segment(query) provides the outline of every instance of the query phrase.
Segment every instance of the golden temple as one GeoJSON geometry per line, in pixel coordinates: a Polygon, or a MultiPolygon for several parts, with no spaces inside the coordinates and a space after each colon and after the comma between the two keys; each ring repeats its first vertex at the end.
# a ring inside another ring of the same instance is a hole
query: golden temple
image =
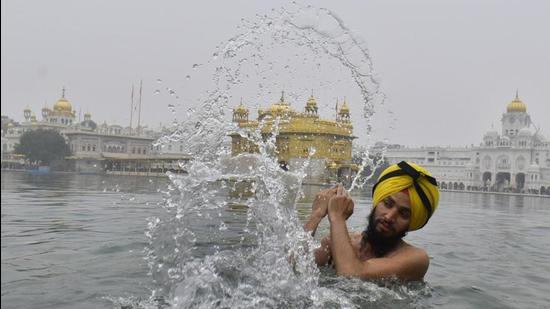
{"type": "MultiPolygon", "coordinates": [[[[326,180],[338,180],[351,177],[356,173],[358,166],[352,163],[352,141],[356,138],[353,134],[353,127],[350,116],[350,111],[346,101],[339,107],[336,102],[336,119],[332,120],[319,118],[318,106],[313,93],[307,101],[303,113],[292,108],[291,104],[285,100],[283,92],[279,101],[272,104],[266,109],[259,109],[257,120],[249,120],[249,109],[241,102],[233,111],[233,122],[237,123],[240,128],[247,129],[252,132],[258,129],[261,123],[261,133],[264,140],[268,138],[272,133],[275,120],[279,118],[278,133],[276,137],[276,151],[278,161],[282,168],[287,169],[292,166],[294,162],[309,159],[317,162],[316,166],[323,170],[320,174],[324,174],[322,178],[326,180]]],[[[241,153],[251,153],[258,152],[258,146],[250,139],[246,138],[235,132],[230,134],[232,138],[232,155],[235,156],[241,153]]]]}

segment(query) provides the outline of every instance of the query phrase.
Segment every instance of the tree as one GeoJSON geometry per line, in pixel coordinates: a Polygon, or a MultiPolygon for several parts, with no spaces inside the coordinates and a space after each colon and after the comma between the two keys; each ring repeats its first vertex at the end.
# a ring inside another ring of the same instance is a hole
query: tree
{"type": "Polygon", "coordinates": [[[48,165],[55,160],[61,160],[70,154],[70,150],[63,137],[55,130],[45,130],[40,129],[28,131],[22,134],[20,141],[15,147],[15,153],[22,154],[28,159],[33,162],[39,162],[44,165],[48,165]]]}

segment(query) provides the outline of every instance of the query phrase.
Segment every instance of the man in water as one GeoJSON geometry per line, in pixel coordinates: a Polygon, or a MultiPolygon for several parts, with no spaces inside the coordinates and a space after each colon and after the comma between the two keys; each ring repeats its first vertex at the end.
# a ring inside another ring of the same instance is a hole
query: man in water
{"type": "Polygon", "coordinates": [[[412,246],[401,239],[409,232],[422,228],[428,221],[438,205],[439,195],[436,181],[427,170],[415,164],[402,161],[384,170],[373,188],[373,208],[369,216],[367,229],[361,233],[350,233],[345,222],[353,213],[354,203],[342,185],[321,191],[313,202],[311,215],[304,228],[313,235],[322,219],[328,215],[330,224],[330,235],[322,239],[320,248],[315,250],[315,260],[318,266],[333,264],[338,275],[368,279],[396,278],[405,281],[413,281],[422,280],[429,266],[429,257],[423,249],[412,246]]]}

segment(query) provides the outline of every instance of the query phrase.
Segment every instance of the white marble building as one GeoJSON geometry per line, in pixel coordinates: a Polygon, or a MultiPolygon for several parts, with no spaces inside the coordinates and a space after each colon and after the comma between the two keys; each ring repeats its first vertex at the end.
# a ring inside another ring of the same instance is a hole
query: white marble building
{"type": "MultiPolygon", "coordinates": [[[[443,189],[524,192],[550,194],[550,141],[540,133],[540,129],[535,127],[525,105],[516,93],[515,99],[507,105],[506,110],[501,119],[502,127],[500,133],[494,130],[487,132],[483,137],[483,142],[478,146],[462,148],[440,147],[431,147],[409,148],[394,145],[385,149],[385,156],[389,164],[397,163],[403,160],[417,163],[425,167],[433,173],[443,189]]],[[[379,145],[371,150],[377,152],[384,148],[379,145]]]]}
{"type": "Polygon", "coordinates": [[[113,157],[119,159],[144,158],[149,156],[162,157],[166,154],[181,158],[184,154],[183,144],[174,142],[168,143],[162,147],[157,145],[154,141],[167,132],[150,130],[145,127],[133,128],[129,126],[125,127],[115,124],[104,123],[100,125],[93,121],[90,113],[85,113],[83,122],[76,118],[76,112],[69,101],[65,97],[65,90],[63,89],[61,98],[55,103],[51,109],[47,107],[42,108],[41,113],[42,119],[38,120],[32,110],[28,107],[23,110],[24,121],[19,123],[6,116],[2,116],[2,167],[10,165],[5,163],[17,163],[21,166],[24,162],[19,155],[14,154],[14,149],[23,134],[28,131],[42,129],[52,129],[58,131],[65,139],[70,148],[72,154],[70,158],[76,162],[77,170],[95,171],[99,170],[97,161],[113,157]]]}

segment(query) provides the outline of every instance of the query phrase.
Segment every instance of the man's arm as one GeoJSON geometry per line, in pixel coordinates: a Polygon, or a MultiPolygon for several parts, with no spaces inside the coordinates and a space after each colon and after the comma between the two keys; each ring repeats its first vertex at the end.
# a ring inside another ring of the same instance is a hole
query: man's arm
{"type": "Polygon", "coordinates": [[[319,248],[315,249],[314,253],[315,261],[317,266],[322,266],[327,265],[331,258],[331,250],[330,245],[331,241],[330,240],[330,236],[325,236],[321,241],[321,245],[319,248]]]}
{"type": "MultiPolygon", "coordinates": [[[[336,192],[336,187],[323,190],[317,194],[313,203],[312,204],[312,210],[310,216],[304,226],[304,230],[314,236],[319,224],[326,215],[327,215],[328,203],[330,199],[336,192]]],[[[331,255],[330,245],[330,241],[329,237],[324,237],[321,241],[321,246],[314,251],[315,262],[318,266],[322,266],[327,264],[330,259],[331,255]]]]}
{"type": "Polygon", "coordinates": [[[304,230],[314,236],[317,228],[322,219],[327,215],[328,203],[330,199],[336,192],[336,187],[326,189],[319,192],[316,196],[312,204],[312,210],[310,216],[308,220],[304,226],[304,230]]]}
{"type": "Polygon", "coordinates": [[[314,212],[312,212],[308,220],[304,226],[304,230],[309,233],[313,236],[314,236],[318,226],[324,217],[324,216],[318,213],[314,212]]]}

